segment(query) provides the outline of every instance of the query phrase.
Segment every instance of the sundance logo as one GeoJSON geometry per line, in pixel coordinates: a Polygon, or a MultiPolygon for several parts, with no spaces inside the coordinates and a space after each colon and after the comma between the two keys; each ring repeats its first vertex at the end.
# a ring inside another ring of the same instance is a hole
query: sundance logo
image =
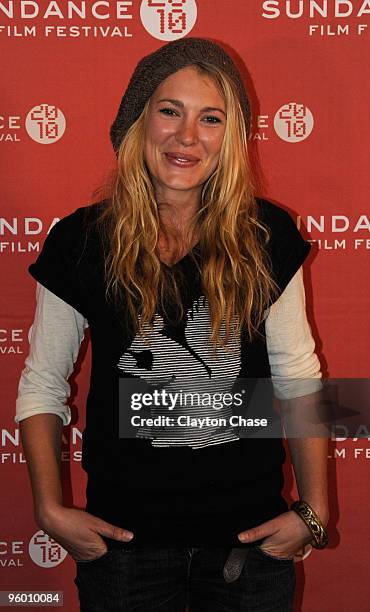
{"type": "Polygon", "coordinates": [[[23,329],[13,329],[9,328],[7,329],[0,329],[0,356],[4,355],[8,355],[23,354],[22,346],[25,340],[25,334],[23,329]]]}
{"type": "Polygon", "coordinates": [[[82,20],[90,19],[105,20],[110,18],[123,19],[132,18],[131,14],[128,15],[128,10],[132,5],[132,0],[112,1],[105,1],[99,0],[94,2],[86,1],[77,2],[66,0],[59,2],[55,0],[47,2],[43,1],[28,0],[10,1],[0,3],[0,16],[10,19],[21,19],[30,20],[38,18],[45,20],[51,18],[66,19],[70,20],[76,18],[82,20]]]}
{"type": "Polygon", "coordinates": [[[25,121],[20,115],[0,115],[0,142],[20,142],[22,134],[18,132],[22,129],[22,122],[24,121],[26,131],[32,140],[40,144],[52,144],[59,140],[64,134],[66,127],[66,120],[62,111],[54,105],[45,103],[41,103],[30,110],[27,115],[25,121]]]}
{"type": "Polygon", "coordinates": [[[101,0],[94,2],[82,1],[78,2],[66,1],[36,2],[32,0],[22,0],[15,2],[0,2],[0,17],[4,19],[4,25],[0,25],[0,34],[10,37],[36,37],[40,36],[63,39],[80,37],[91,38],[133,37],[126,25],[117,25],[127,20],[132,20],[132,0],[110,1],[101,0]],[[116,20],[115,24],[105,25],[107,20],[116,20]],[[55,24],[49,25],[47,20],[54,20],[55,24]]]}
{"type": "Polygon", "coordinates": [[[291,143],[295,143],[303,141],[311,134],[314,123],[313,116],[310,110],[303,104],[295,102],[289,102],[280,107],[276,113],[274,119],[274,127],[277,134],[282,140],[291,143]]]}
{"type": "Polygon", "coordinates": [[[63,562],[68,552],[47,534],[44,531],[40,530],[31,537],[29,544],[29,554],[33,562],[37,565],[44,568],[49,568],[54,567],[63,562]]]}
{"type": "MultiPolygon", "coordinates": [[[[362,214],[355,218],[350,218],[345,215],[337,215],[327,216],[321,215],[314,217],[310,215],[304,218],[304,222],[311,237],[310,242],[315,243],[319,249],[328,250],[347,250],[351,249],[357,251],[370,250],[370,238],[368,236],[370,232],[370,219],[366,214],[362,214]],[[356,234],[359,232],[363,232],[357,238],[356,234]],[[344,236],[335,237],[339,234],[344,234],[344,236]],[[355,233],[355,237],[351,236],[355,233]]],[[[298,217],[297,223],[297,227],[301,228],[301,217],[298,217]]]]}
{"type": "MultiPolygon", "coordinates": [[[[0,438],[0,465],[11,464],[26,463],[26,459],[20,449],[21,446],[19,428],[16,428],[12,431],[3,428],[0,431],[1,440],[0,438]]],[[[71,427],[70,430],[63,430],[62,441],[61,462],[68,462],[73,461],[77,463],[81,462],[82,456],[81,446],[82,432],[75,427],[71,427]]]]}
{"type": "Polygon", "coordinates": [[[261,16],[265,19],[277,19],[279,18],[288,19],[296,22],[302,20],[309,25],[307,31],[310,37],[317,36],[361,36],[367,32],[368,25],[365,21],[370,12],[370,0],[355,1],[347,0],[267,0],[262,3],[262,9],[261,16]]]}
{"type": "Polygon", "coordinates": [[[55,106],[45,103],[33,107],[29,112],[26,118],[25,125],[28,135],[35,141],[41,144],[51,144],[59,140],[63,135],[65,131],[66,125],[65,117],[61,110],[55,106]]]}
{"type": "Polygon", "coordinates": [[[342,0],[266,0],[262,4],[262,17],[269,19],[275,19],[285,15],[291,19],[298,19],[305,16],[312,18],[322,17],[325,18],[342,18],[351,16],[360,17],[370,13],[370,0],[358,1],[342,0]]]}
{"type": "Polygon", "coordinates": [[[9,541],[3,540],[0,543],[0,568],[9,567],[23,567],[24,548],[23,550],[24,541],[7,540],[9,541]]]}
{"type": "Polygon", "coordinates": [[[144,27],[150,35],[158,39],[168,41],[178,39],[183,37],[191,31],[195,24],[197,16],[197,8],[195,0],[142,0],[140,11],[140,16],[144,27]]]}

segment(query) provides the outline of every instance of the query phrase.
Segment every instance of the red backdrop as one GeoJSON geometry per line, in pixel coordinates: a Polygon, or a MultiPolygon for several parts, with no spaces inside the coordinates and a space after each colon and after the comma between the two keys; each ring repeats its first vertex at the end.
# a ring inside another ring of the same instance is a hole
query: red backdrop
{"type": "MultiPolygon", "coordinates": [[[[368,103],[364,94],[368,74],[363,60],[368,52],[370,3],[357,1],[297,1],[189,0],[137,0],[122,2],[0,2],[2,85],[0,132],[2,207],[0,222],[0,250],[2,277],[0,340],[2,413],[1,484],[2,489],[0,559],[1,567],[1,590],[63,590],[65,610],[78,611],[74,561],[37,528],[32,516],[32,498],[14,414],[18,382],[28,350],[28,336],[35,308],[35,283],[26,268],[36,257],[51,225],[61,217],[90,202],[92,191],[104,182],[115,162],[108,131],[136,62],[168,40],[190,35],[209,37],[231,46],[247,67],[243,74],[252,100],[253,134],[251,145],[260,176],[260,193],[289,210],[313,248],[304,269],[308,312],[324,377],[368,377],[370,291],[367,280],[370,233],[365,176],[369,138],[368,103]]],[[[298,580],[295,612],[333,612],[337,610],[369,611],[367,524],[369,503],[368,482],[369,438],[333,438],[330,444],[330,548],[314,552],[302,563],[296,564],[298,580]]],[[[90,364],[90,346],[86,336],[72,383],[73,423],[65,431],[63,462],[66,500],[83,505],[85,480],[81,467],[81,440],[90,364]]],[[[286,463],[286,496],[295,498],[290,462],[286,463]]]]}

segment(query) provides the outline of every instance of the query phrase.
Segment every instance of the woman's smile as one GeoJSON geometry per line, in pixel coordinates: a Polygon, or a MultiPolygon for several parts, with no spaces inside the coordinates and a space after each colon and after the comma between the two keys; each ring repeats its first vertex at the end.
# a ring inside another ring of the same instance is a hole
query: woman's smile
{"type": "Polygon", "coordinates": [[[179,168],[192,168],[201,161],[194,156],[186,154],[178,153],[164,153],[166,161],[172,165],[179,168]]]}

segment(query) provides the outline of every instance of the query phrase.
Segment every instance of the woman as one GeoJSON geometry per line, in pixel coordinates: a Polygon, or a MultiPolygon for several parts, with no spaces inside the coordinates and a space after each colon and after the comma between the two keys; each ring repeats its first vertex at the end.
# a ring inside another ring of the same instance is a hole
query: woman
{"type": "MultiPolygon", "coordinates": [[[[306,316],[301,266],[310,249],[288,214],[276,205],[255,196],[248,152],[251,108],[236,65],[222,47],[207,39],[187,38],[169,43],[139,62],[130,81],[110,133],[117,160],[117,172],[109,198],[77,210],[53,226],[30,273],[37,281],[37,306],[30,351],[19,385],[17,413],[33,489],[36,522],[75,558],[81,610],[183,610],[186,604],[192,610],[291,611],[295,583],[294,560],[304,553],[309,543],[318,548],[325,546],[328,515],[326,483],[326,440],[322,438],[289,439],[300,500],[291,511],[281,494],[285,453],[280,437],[262,434],[254,438],[233,427],[179,425],[179,420],[157,426],[145,419],[132,433],[130,393],[145,389],[197,388],[230,389],[230,383],[270,380],[283,407],[294,411],[314,404],[321,393],[320,368],[306,316]],[[68,381],[88,325],[92,344],[92,367],[83,440],[82,464],[88,475],[86,511],[64,507],[59,472],[61,426],[70,422],[68,381]]],[[[210,414],[212,407],[181,407],[181,417],[210,414]]],[[[256,412],[274,420],[269,401],[256,412]]],[[[161,415],[171,414],[164,403],[161,415]]],[[[140,415],[156,415],[152,408],[140,415]]]]}

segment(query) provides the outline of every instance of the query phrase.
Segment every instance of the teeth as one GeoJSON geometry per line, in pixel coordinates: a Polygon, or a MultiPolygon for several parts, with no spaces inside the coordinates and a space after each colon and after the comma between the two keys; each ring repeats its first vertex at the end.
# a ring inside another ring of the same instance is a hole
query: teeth
{"type": "Polygon", "coordinates": [[[195,162],[199,160],[193,159],[184,158],[172,156],[171,155],[169,156],[176,160],[180,162],[195,162]]]}

